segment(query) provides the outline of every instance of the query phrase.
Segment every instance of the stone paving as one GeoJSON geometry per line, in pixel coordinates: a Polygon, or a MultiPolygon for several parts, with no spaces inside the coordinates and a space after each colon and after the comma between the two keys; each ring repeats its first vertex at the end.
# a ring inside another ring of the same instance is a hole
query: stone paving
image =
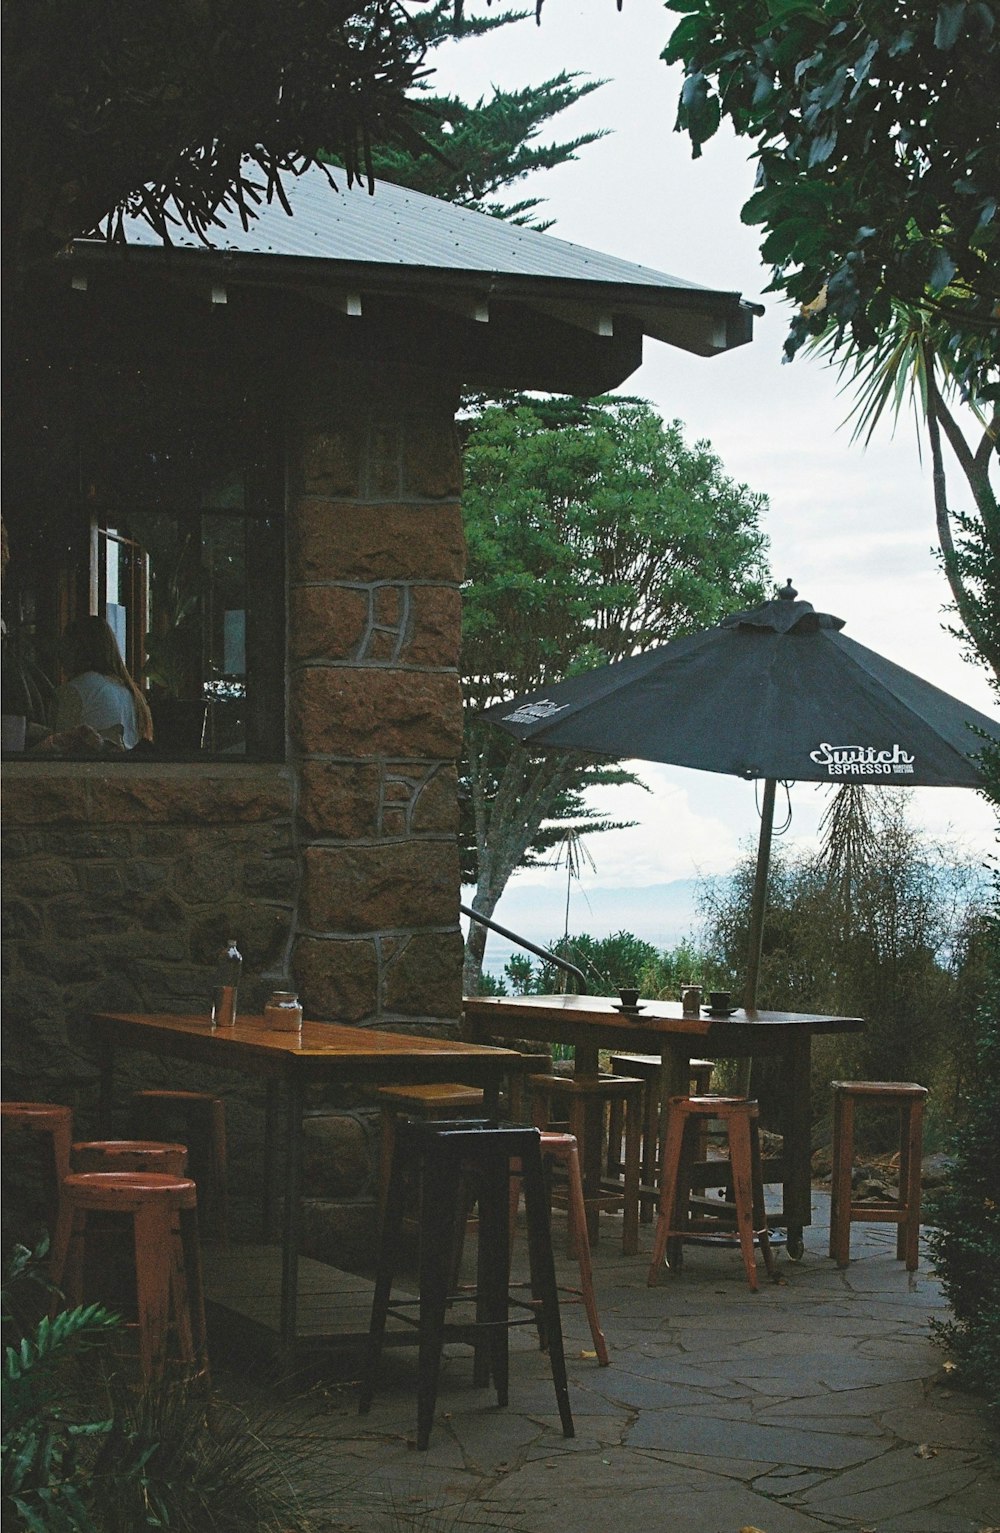
{"type": "MultiPolygon", "coordinates": [[[[953,1388],[928,1327],[947,1310],[927,1262],[911,1277],[894,1258],[895,1231],[888,1226],[854,1226],[851,1265],[841,1273],[826,1256],[827,1196],[818,1190],[804,1258],[794,1263],[779,1249],[778,1282],[749,1291],[737,1252],[699,1246],[687,1247],[683,1269],[648,1289],[645,1260],[621,1256],[610,1219],[595,1254],[598,1299],[612,1359],[607,1369],[597,1366],[581,1307],[564,1302],[563,1319],[576,1438],[561,1436],[548,1366],[528,1327],[513,1334],[509,1407],[497,1409],[492,1392],[473,1388],[468,1349],[448,1349],[430,1450],[415,1451],[415,1350],[387,1351],[372,1413],[361,1419],[350,1382],[326,1389],[323,1413],[312,1425],[335,1454],[339,1481],[333,1526],[358,1533],[399,1533],[403,1530],[500,1530],[504,1533],[605,1533],[618,1527],[681,1533],[814,1533],[835,1528],[884,1533],[1000,1533],[1000,1471],[996,1440],[977,1402],[953,1388]]],[[[575,1269],[559,1252],[559,1280],[571,1283],[575,1269]]]]}

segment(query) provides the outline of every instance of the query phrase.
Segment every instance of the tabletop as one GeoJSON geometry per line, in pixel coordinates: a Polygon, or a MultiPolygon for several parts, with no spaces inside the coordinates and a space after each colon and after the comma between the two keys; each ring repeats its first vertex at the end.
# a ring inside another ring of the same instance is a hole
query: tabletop
{"type": "Polygon", "coordinates": [[[242,1016],[233,1026],[214,1027],[207,1016],[113,1012],[98,1012],[91,1019],[101,1042],[173,1054],[251,1073],[310,1074],[340,1065],[354,1075],[382,1076],[415,1061],[424,1069],[437,1065],[453,1069],[457,1063],[500,1067],[512,1058],[512,1051],[499,1047],[328,1022],[303,1021],[301,1034],[267,1029],[262,1016],[242,1016]]]}
{"type": "Polygon", "coordinates": [[[660,1039],[667,1042],[671,1035],[733,1043],[762,1042],[769,1036],[810,1033],[861,1031],[865,1026],[863,1018],[811,1013],[738,1009],[728,1017],[711,1016],[704,1007],[698,1015],[685,1016],[679,1001],[641,1001],[637,1012],[627,1012],[611,997],[569,994],[504,997],[477,997],[464,1000],[465,1018],[480,1032],[489,1032],[492,1024],[498,1032],[508,1033],[514,1022],[529,1023],[552,1030],[552,1041],[561,1041],[559,1034],[592,1030],[608,1040],[604,1047],[624,1047],[626,1037],[632,1050],[660,1039]]]}

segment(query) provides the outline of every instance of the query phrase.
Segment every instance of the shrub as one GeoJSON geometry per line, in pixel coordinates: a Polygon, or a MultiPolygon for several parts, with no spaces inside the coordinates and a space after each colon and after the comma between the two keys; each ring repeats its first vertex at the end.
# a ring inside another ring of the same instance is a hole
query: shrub
{"type": "Polygon", "coordinates": [[[329,1453],[309,1435],[301,1400],[275,1405],[273,1387],[265,1407],[249,1415],[207,1395],[201,1383],[167,1378],[139,1387],[111,1350],[122,1331],[121,1319],[96,1303],[25,1321],[32,1306],[16,1302],[22,1286],[40,1278],[38,1253],[16,1248],[5,1278],[3,1298],[4,1331],[2,1485],[3,1526],[35,1533],[205,1533],[302,1533],[332,1524],[312,1520],[317,1510],[327,1515],[336,1504],[338,1484],[329,1453]]]}
{"type": "MultiPolygon", "coordinates": [[[[825,1112],[831,1078],[912,1079],[935,1088],[932,1104],[936,1132],[954,1105],[955,1084],[967,1070],[968,1040],[954,1019],[973,1015],[983,985],[983,938],[974,904],[983,891],[979,870],[961,864],[950,849],[930,843],[907,823],[905,795],[893,790],[854,791],[831,805],[845,811],[827,820],[833,831],[819,855],[793,858],[776,854],[772,863],[759,986],[759,1003],[763,1008],[863,1016],[868,1021],[864,1032],[816,1040],[813,1055],[813,1088],[819,1112],[825,1112]],[[851,856],[845,856],[834,832],[847,841],[851,856]]],[[[753,860],[745,862],[731,879],[710,885],[703,898],[708,948],[727,971],[740,976],[745,970],[753,860]]],[[[865,1149],[887,1149],[895,1142],[895,1116],[868,1113],[864,1121],[865,1149]]],[[[770,1122],[779,1086],[763,1065],[755,1070],[753,1090],[770,1122]]]]}
{"type": "Polygon", "coordinates": [[[935,1324],[934,1330],[959,1363],[960,1377],[968,1387],[984,1392],[992,1412],[1000,1419],[1000,1132],[1000,911],[992,917],[992,957],[987,992],[976,1014],[977,1036],[974,1067],[963,1103],[963,1118],[953,1138],[955,1165],[949,1186],[937,1195],[927,1212],[934,1225],[928,1236],[932,1260],[953,1313],[951,1321],[935,1324]]]}

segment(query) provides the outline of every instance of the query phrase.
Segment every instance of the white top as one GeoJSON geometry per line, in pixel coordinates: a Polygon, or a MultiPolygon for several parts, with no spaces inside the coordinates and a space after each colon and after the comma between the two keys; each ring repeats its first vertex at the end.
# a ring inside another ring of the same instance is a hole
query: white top
{"type": "Polygon", "coordinates": [[[58,688],[55,695],[54,714],[54,729],[59,732],[84,724],[89,725],[105,738],[130,750],[135,747],[139,739],[137,711],[134,698],[129,688],[113,677],[98,672],[88,671],[76,676],[58,688]]]}

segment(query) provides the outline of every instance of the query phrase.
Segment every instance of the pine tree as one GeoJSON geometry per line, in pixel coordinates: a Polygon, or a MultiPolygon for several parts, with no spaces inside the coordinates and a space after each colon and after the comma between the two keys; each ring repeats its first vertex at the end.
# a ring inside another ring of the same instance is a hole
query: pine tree
{"type": "Polygon", "coordinates": [[[475,37],[528,18],[525,12],[507,11],[455,21],[453,0],[439,0],[429,12],[413,14],[415,31],[427,53],[429,73],[411,92],[418,108],[414,119],[420,139],[410,139],[408,145],[383,143],[374,147],[372,157],[374,173],[394,183],[476,210],[540,229],[549,228],[551,221],[539,222],[536,215],[543,199],[534,196],[511,204],[497,196],[536,170],[549,169],[576,159],[578,151],[606,135],[596,130],[564,141],[537,143],[544,125],[604,83],[564,72],[539,84],[511,91],[494,88],[492,95],[470,104],[455,96],[434,94],[432,50],[442,45],[475,37]]]}

